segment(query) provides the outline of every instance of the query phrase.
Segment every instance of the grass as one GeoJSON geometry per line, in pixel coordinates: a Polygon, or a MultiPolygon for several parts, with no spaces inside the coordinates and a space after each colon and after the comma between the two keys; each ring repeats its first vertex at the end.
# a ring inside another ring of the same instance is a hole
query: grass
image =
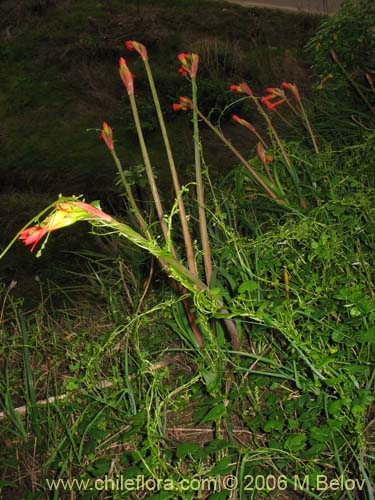
{"type": "MultiPolygon", "coordinates": [[[[136,218],[127,216],[121,201],[105,211],[116,214],[116,219],[89,210],[93,244],[82,242],[85,223],[53,233],[36,269],[30,264],[33,301],[26,300],[15,280],[1,285],[0,328],[0,427],[4,442],[0,452],[0,497],[45,498],[258,499],[262,498],[373,499],[374,455],[374,263],[374,227],[375,203],[372,117],[363,113],[351,143],[318,135],[319,152],[307,133],[291,141],[293,128],[281,138],[273,132],[267,136],[270,174],[267,183],[281,198],[273,198],[252,173],[264,174],[262,159],[252,152],[223,176],[210,178],[204,155],[204,122],[222,138],[223,129],[215,129],[214,114],[207,122],[205,103],[199,93],[200,77],[205,85],[209,64],[197,76],[198,93],[194,119],[195,160],[201,168],[199,208],[205,205],[209,240],[213,273],[206,277],[197,204],[192,185],[182,192],[198,273],[184,271],[184,240],[176,212],[178,204],[169,205],[158,222],[146,195],[136,218]],[[53,257],[60,249],[71,250],[59,267],[53,257]],[[185,288],[170,287],[170,275],[185,288]],[[192,316],[203,340],[199,346],[192,316]],[[50,267],[44,259],[49,254],[56,265],[50,267]],[[234,330],[241,344],[234,348],[234,330]],[[160,222],[168,228],[163,239],[160,222]],[[62,285],[61,274],[71,277],[62,285]],[[38,271],[47,265],[47,275],[38,271]]],[[[60,199],[49,220],[70,223],[77,211],[76,200],[60,199]]],[[[79,1],[63,22],[86,22],[84,4],[79,1]]],[[[142,22],[156,6],[150,1],[132,6],[142,22]]],[[[248,118],[255,102],[253,97],[242,102],[240,111],[248,118]]],[[[120,175],[122,184],[136,193],[134,177],[120,175]]],[[[114,134],[116,151],[121,153],[122,129],[116,127],[114,134]]],[[[24,197],[14,194],[10,197],[14,213],[20,207],[24,197]]],[[[86,145],[76,133],[65,139],[80,148],[86,145]]],[[[173,9],[163,21],[181,28],[173,9]]],[[[62,15],[59,5],[44,12],[42,4],[37,3],[46,16],[62,15]]],[[[35,213],[42,203],[37,194],[29,203],[35,213]]],[[[314,127],[316,118],[313,105],[305,111],[314,127]]],[[[22,210],[16,223],[20,228],[29,217],[22,210]]],[[[156,176],[156,184],[169,191],[165,178],[156,176]]],[[[269,112],[273,131],[281,122],[269,112]]],[[[57,39],[67,29],[56,23],[57,39]]],[[[102,160],[108,171],[110,157],[107,151],[102,160]]],[[[212,50],[217,58],[221,48],[217,42],[212,50]]],[[[194,18],[188,10],[182,24],[194,18]]],[[[201,17],[211,7],[202,3],[201,17]]],[[[237,151],[237,141],[232,140],[231,152],[237,151]]],[[[147,98],[141,90],[136,103],[147,98]]],[[[224,128],[224,144],[231,130],[224,128]]],[[[138,166],[139,177],[144,177],[144,168],[138,166]]],[[[211,23],[217,29],[221,17],[211,23]]],[[[39,25],[41,38],[46,27],[39,25]]],[[[117,2],[110,6],[117,13],[117,2]]]]}
{"type": "MultiPolygon", "coordinates": [[[[9,446],[2,451],[4,499],[17,487],[43,497],[49,495],[47,479],[74,478],[89,482],[106,476],[134,480],[143,475],[151,489],[156,479],[177,482],[187,478],[196,478],[191,488],[178,498],[196,498],[199,479],[235,475],[243,486],[235,491],[239,498],[246,498],[256,482],[258,494],[271,495],[286,488],[291,496],[304,482],[306,498],[336,498],[334,492],[324,488],[324,483],[340,475],[345,479],[370,480],[372,474],[373,426],[371,404],[373,397],[373,285],[372,278],[374,233],[368,225],[374,216],[374,191],[345,174],[346,192],[342,183],[328,186],[331,196],[302,219],[290,216],[277,218],[272,227],[258,228],[256,237],[252,240],[227,227],[224,202],[216,223],[214,287],[220,287],[232,314],[238,319],[244,349],[235,358],[226,344],[200,352],[187,346],[177,299],[166,289],[152,292],[136,316],[141,290],[133,276],[124,274],[134,302],[130,305],[119,270],[99,256],[92,256],[92,272],[87,278],[87,288],[98,300],[95,317],[90,302],[80,301],[58,311],[49,297],[43,297],[39,310],[26,313],[26,322],[13,321],[15,310],[23,310],[9,291],[4,303],[3,343],[4,381],[2,388],[8,419],[1,422],[9,446]],[[14,406],[24,403],[22,365],[31,373],[24,381],[32,382],[37,399],[65,394],[65,399],[29,406],[25,421],[13,411],[14,406]],[[218,359],[220,371],[213,373],[206,359],[218,359]],[[34,441],[38,427],[47,440],[34,441]],[[289,272],[288,293],[283,275],[285,269],[289,272]],[[26,346],[30,356],[18,359],[26,346]]],[[[145,486],[132,492],[110,494],[139,499],[152,493],[145,486]]],[[[357,498],[357,490],[340,492],[346,498],[357,498]]],[[[233,217],[242,218],[241,211],[231,210],[233,217]]],[[[164,493],[163,498],[176,498],[177,493],[164,493]]],[[[100,493],[87,492],[89,499],[100,493]]],[[[229,498],[224,490],[219,498],[229,498]]]]}

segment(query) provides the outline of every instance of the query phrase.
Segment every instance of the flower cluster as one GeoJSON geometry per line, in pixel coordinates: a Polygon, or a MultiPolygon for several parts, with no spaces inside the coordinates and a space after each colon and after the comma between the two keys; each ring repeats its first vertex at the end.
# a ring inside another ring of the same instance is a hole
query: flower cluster
{"type": "Polygon", "coordinates": [[[272,110],[286,101],[286,99],[284,91],[278,88],[272,87],[270,88],[266,88],[267,95],[262,97],[261,100],[262,104],[263,104],[268,108],[266,109],[272,110]],[[274,99],[279,99],[275,101],[274,99]]]}
{"type": "Polygon", "coordinates": [[[179,97],[179,103],[174,103],[172,106],[174,111],[180,111],[180,110],[184,111],[193,109],[193,104],[191,99],[187,97],[183,96],[179,97]]]}
{"type": "Polygon", "coordinates": [[[296,84],[286,82],[282,82],[281,87],[286,90],[290,90],[293,94],[297,101],[299,101],[301,100],[298,88],[296,84]]]}
{"type": "Polygon", "coordinates": [[[41,224],[27,228],[20,234],[19,239],[23,241],[26,246],[32,245],[31,252],[33,251],[40,240],[47,234],[58,229],[69,226],[81,220],[94,218],[108,222],[112,220],[112,217],[91,205],[80,201],[62,201],[57,204],[53,213],[44,219],[41,224]]]}
{"type": "Polygon", "coordinates": [[[179,73],[183,76],[189,75],[192,79],[196,78],[198,68],[199,60],[199,56],[194,53],[189,54],[187,53],[180,53],[178,56],[178,60],[180,61],[181,65],[179,69],[179,73]]]}
{"type": "Polygon", "coordinates": [[[230,86],[230,90],[233,92],[240,93],[244,93],[251,97],[253,96],[253,92],[249,86],[244,82],[241,83],[237,85],[234,84],[230,86]]]}
{"type": "Polygon", "coordinates": [[[125,42],[125,44],[126,48],[130,51],[136,50],[142,58],[144,62],[148,60],[148,55],[147,50],[145,46],[136,41],[130,41],[130,40],[125,42]]]}
{"type": "Polygon", "coordinates": [[[261,98],[261,102],[270,110],[274,110],[278,106],[285,102],[286,102],[287,98],[285,94],[285,90],[288,90],[292,92],[296,100],[300,102],[301,100],[298,88],[295,84],[286,82],[282,82],[280,88],[271,87],[266,89],[267,95],[261,98]]]}

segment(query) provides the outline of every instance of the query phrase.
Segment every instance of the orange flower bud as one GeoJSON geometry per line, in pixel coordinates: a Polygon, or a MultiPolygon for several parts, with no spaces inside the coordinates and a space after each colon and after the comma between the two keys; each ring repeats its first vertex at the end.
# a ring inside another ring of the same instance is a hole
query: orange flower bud
{"type": "Polygon", "coordinates": [[[114,150],[112,134],[112,130],[106,122],[103,122],[103,127],[100,136],[100,138],[102,138],[106,144],[109,150],[112,151],[114,150]]]}
{"type": "Polygon", "coordinates": [[[193,108],[193,104],[190,98],[182,96],[180,97],[179,98],[180,103],[174,103],[172,106],[173,110],[175,111],[184,110],[182,111],[194,109],[193,108]]]}
{"type": "Polygon", "coordinates": [[[144,61],[148,60],[148,55],[146,47],[138,42],[134,41],[126,41],[125,44],[126,48],[130,51],[135,50],[139,53],[143,60],[144,61]]]}
{"type": "Polygon", "coordinates": [[[127,90],[128,95],[133,95],[134,93],[134,76],[130,71],[126,63],[125,59],[121,57],[119,61],[119,66],[120,76],[127,90]]]}

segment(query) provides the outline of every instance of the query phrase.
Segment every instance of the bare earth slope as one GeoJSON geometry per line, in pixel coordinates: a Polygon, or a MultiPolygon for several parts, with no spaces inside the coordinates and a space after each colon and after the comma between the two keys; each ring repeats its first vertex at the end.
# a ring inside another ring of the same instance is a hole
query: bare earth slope
{"type": "Polygon", "coordinates": [[[229,2],[239,4],[245,7],[256,7],[273,8],[297,12],[305,12],[324,15],[330,15],[334,14],[342,2],[342,0],[226,0],[229,2]]]}

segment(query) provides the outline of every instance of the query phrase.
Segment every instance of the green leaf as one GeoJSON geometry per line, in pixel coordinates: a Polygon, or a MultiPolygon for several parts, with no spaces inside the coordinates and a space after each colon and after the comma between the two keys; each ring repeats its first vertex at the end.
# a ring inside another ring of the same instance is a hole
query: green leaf
{"type": "Polygon", "coordinates": [[[19,488],[19,485],[17,483],[10,481],[4,480],[0,480],[0,488],[10,487],[13,488],[19,488]]]}
{"type": "Polygon", "coordinates": [[[225,500],[228,498],[229,492],[225,490],[223,490],[223,491],[215,493],[209,497],[208,496],[208,500],[225,500]]]}
{"type": "Polygon", "coordinates": [[[326,449],[326,444],[324,443],[317,443],[309,448],[309,449],[303,452],[301,456],[308,459],[320,456],[322,452],[326,449]]]}
{"type": "Polygon", "coordinates": [[[257,282],[252,280],[250,280],[243,282],[240,286],[239,285],[238,292],[240,295],[246,293],[246,292],[250,292],[258,289],[259,286],[257,282]]]}
{"type": "Polygon", "coordinates": [[[164,491],[162,491],[162,492],[154,494],[146,498],[149,500],[167,500],[172,498],[176,498],[176,492],[164,491]]]}
{"type": "Polygon", "coordinates": [[[299,426],[299,421],[297,419],[289,418],[288,421],[288,430],[292,430],[299,426]]]}
{"type": "Polygon", "coordinates": [[[215,465],[209,472],[209,476],[216,475],[222,475],[230,473],[234,468],[237,464],[232,464],[230,465],[231,460],[230,457],[225,457],[215,464],[215,465]]]}
{"type": "Polygon", "coordinates": [[[369,328],[369,329],[365,331],[360,333],[357,338],[358,341],[361,342],[366,342],[375,341],[375,325],[374,325],[369,328]]]}
{"type": "Polygon", "coordinates": [[[336,416],[340,414],[343,404],[342,400],[335,400],[337,401],[332,401],[328,403],[327,408],[328,413],[333,416],[336,416]]]}
{"type": "Polygon", "coordinates": [[[311,427],[310,431],[310,435],[309,437],[310,441],[313,440],[323,443],[327,442],[331,437],[331,432],[330,428],[326,425],[323,425],[319,427],[315,426],[316,427],[311,427]]]}
{"type": "Polygon", "coordinates": [[[215,390],[218,386],[220,382],[220,377],[218,373],[216,372],[204,369],[200,369],[200,373],[206,385],[207,389],[210,393],[214,392],[215,390]]]}
{"type": "Polygon", "coordinates": [[[204,448],[210,453],[216,453],[224,449],[237,447],[233,444],[221,439],[214,439],[204,448]]]}
{"type": "Polygon", "coordinates": [[[264,424],[263,429],[266,432],[270,432],[275,431],[273,430],[279,431],[282,429],[283,425],[284,422],[281,420],[274,418],[275,419],[270,419],[264,424]]]}
{"type": "Polygon", "coordinates": [[[192,443],[182,443],[177,446],[176,450],[176,454],[177,458],[182,458],[186,456],[191,454],[192,455],[199,450],[201,450],[201,448],[198,444],[192,443]]]}
{"type": "Polygon", "coordinates": [[[91,466],[88,467],[87,470],[96,477],[100,477],[103,476],[108,473],[109,469],[111,465],[111,461],[105,458],[101,459],[100,459],[91,466]]]}
{"type": "Polygon", "coordinates": [[[304,434],[292,434],[287,438],[284,444],[284,449],[286,449],[293,452],[294,451],[299,451],[304,449],[307,438],[308,437],[304,434]]]}
{"type": "Polygon", "coordinates": [[[227,409],[224,403],[220,403],[212,408],[205,416],[201,421],[201,423],[202,423],[219,420],[219,419],[227,414],[227,409]]]}

